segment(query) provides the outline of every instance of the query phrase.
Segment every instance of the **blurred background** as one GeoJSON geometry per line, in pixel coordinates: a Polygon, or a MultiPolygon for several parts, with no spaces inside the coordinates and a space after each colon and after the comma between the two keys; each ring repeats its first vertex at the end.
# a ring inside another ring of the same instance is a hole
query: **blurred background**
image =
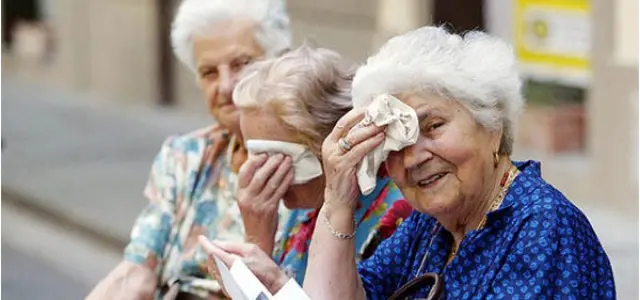
{"type": "MultiPolygon", "coordinates": [[[[173,58],[169,43],[169,28],[178,0],[2,0],[2,22],[2,294],[2,299],[81,299],[118,261],[134,218],[145,203],[141,193],[153,157],[166,135],[185,132],[210,123],[193,75],[173,58]]],[[[514,45],[526,80],[527,107],[520,122],[515,158],[542,160],[544,177],[562,191],[588,215],[613,263],[619,299],[638,299],[638,0],[287,0],[296,44],[307,38],[319,46],[331,48],[360,63],[390,37],[427,24],[443,24],[459,32],[477,28],[500,36],[514,45]]]]}

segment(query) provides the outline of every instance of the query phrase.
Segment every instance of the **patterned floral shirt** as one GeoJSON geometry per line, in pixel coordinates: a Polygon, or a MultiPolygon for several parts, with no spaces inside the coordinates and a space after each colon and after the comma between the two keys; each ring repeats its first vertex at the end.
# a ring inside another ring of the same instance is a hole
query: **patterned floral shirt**
{"type": "MultiPolygon", "coordinates": [[[[206,265],[207,257],[197,242],[197,236],[204,235],[211,239],[238,241],[244,241],[244,231],[240,213],[235,197],[237,177],[231,168],[231,154],[235,145],[234,137],[218,127],[213,126],[184,135],[171,137],[166,140],[154,160],[144,193],[149,202],[137,218],[131,234],[131,240],[125,249],[124,258],[128,261],[145,265],[156,271],[162,285],[171,280],[181,279],[181,290],[205,296],[208,290],[217,290],[217,283],[201,279],[207,278],[206,265]]],[[[281,205],[280,220],[285,220],[287,212],[281,205]]],[[[160,294],[158,289],[155,296],[159,300],[160,294]]]]}
{"type": "MultiPolygon", "coordinates": [[[[360,197],[360,205],[355,214],[357,226],[355,238],[357,261],[370,255],[380,242],[394,231],[397,225],[411,213],[411,209],[405,210],[400,209],[409,207],[398,188],[383,171],[378,177],[375,190],[369,195],[360,197]],[[391,206],[398,209],[390,211],[391,206]],[[402,203],[407,205],[396,205],[402,203]]],[[[308,210],[292,210],[283,230],[283,236],[277,241],[273,259],[290,277],[295,278],[298,283],[302,284],[307,266],[308,251],[319,212],[318,208],[308,210]]]]}

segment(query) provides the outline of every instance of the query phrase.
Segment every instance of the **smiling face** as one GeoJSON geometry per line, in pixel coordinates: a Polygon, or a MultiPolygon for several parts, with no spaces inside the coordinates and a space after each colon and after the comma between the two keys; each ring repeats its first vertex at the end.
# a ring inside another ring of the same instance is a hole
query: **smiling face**
{"type": "MultiPolygon", "coordinates": [[[[268,140],[279,141],[302,144],[296,133],[286,127],[272,110],[268,108],[258,109],[240,109],[240,126],[245,140],[268,140]]],[[[320,176],[309,181],[303,184],[295,185],[291,185],[283,197],[283,202],[286,207],[290,209],[302,209],[319,207],[322,203],[324,192],[324,176],[320,176]]]]}
{"type": "Polygon", "coordinates": [[[232,92],[239,79],[239,75],[243,68],[250,63],[263,57],[264,52],[257,42],[254,37],[255,24],[247,21],[239,20],[235,21],[223,22],[216,25],[212,33],[206,33],[194,37],[193,46],[198,82],[204,94],[206,104],[210,114],[219,121],[221,125],[228,129],[238,131],[238,112],[232,101],[232,92]]]}
{"type": "Polygon", "coordinates": [[[430,215],[451,214],[468,206],[473,200],[480,199],[487,193],[487,187],[493,187],[493,151],[498,149],[501,131],[489,131],[477,123],[470,111],[457,101],[448,100],[438,96],[426,96],[415,93],[398,95],[399,99],[415,109],[420,123],[420,133],[417,143],[398,152],[391,152],[386,162],[391,177],[414,208],[430,215]]]}

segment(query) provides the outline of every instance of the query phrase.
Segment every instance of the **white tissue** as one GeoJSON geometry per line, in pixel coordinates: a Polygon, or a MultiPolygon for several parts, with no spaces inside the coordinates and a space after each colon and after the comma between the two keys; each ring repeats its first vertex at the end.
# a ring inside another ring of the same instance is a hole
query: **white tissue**
{"type": "Polygon", "coordinates": [[[380,166],[386,159],[390,151],[398,151],[408,146],[415,144],[417,140],[419,132],[419,126],[417,116],[414,109],[393,96],[387,94],[383,94],[376,97],[366,109],[364,118],[356,127],[360,125],[374,124],[378,126],[382,126],[387,125],[386,137],[382,144],[380,145],[366,156],[361,163],[357,172],[357,181],[362,194],[367,195],[371,193],[376,187],[376,176],[380,166]]]}
{"type": "Polygon", "coordinates": [[[271,154],[281,153],[291,157],[294,170],[294,177],[293,184],[302,184],[320,176],[323,174],[322,166],[318,158],[305,146],[298,144],[280,141],[268,140],[248,140],[246,143],[247,150],[250,155],[254,155],[262,153],[271,154]]]}

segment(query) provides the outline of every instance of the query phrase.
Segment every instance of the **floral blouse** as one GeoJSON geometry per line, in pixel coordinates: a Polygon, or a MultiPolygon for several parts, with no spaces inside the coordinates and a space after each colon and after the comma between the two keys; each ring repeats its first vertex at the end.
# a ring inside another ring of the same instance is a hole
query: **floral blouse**
{"type": "MultiPolygon", "coordinates": [[[[359,206],[355,214],[357,229],[355,234],[356,260],[358,261],[371,255],[380,242],[391,235],[399,223],[411,213],[411,208],[404,199],[398,188],[383,171],[378,176],[375,190],[367,196],[361,196],[359,206]]],[[[308,210],[292,210],[289,215],[289,219],[285,224],[282,237],[277,241],[273,257],[274,261],[279,264],[282,270],[302,285],[307,265],[308,251],[320,209],[310,209],[308,210]]]]}
{"type": "MultiPolygon", "coordinates": [[[[214,126],[201,129],[185,135],[169,137],[164,143],[154,160],[144,193],[149,202],[137,218],[132,230],[130,243],[126,246],[124,256],[125,260],[145,265],[156,271],[161,283],[156,294],[156,299],[160,299],[160,287],[173,280],[180,280],[180,290],[204,296],[211,290],[218,290],[217,283],[202,279],[208,276],[206,270],[207,255],[197,243],[197,236],[204,235],[211,239],[238,241],[244,241],[244,230],[239,209],[235,197],[237,175],[231,169],[231,155],[235,144],[234,137],[229,135],[226,131],[214,126]]],[[[281,205],[280,220],[286,219],[286,209],[281,205]]]]}

